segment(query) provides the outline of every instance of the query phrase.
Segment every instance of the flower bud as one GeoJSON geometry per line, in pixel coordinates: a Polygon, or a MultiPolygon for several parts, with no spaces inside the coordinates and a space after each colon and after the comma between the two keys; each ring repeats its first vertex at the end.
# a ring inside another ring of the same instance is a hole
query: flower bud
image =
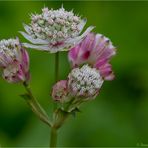
{"type": "Polygon", "coordinates": [[[89,67],[88,65],[84,65],[83,67],[79,68],[74,68],[71,72],[68,77],[68,86],[69,92],[72,96],[80,98],[84,98],[84,100],[92,99],[96,97],[96,94],[97,96],[102,85],[103,81],[102,77],[100,75],[99,71],[97,69],[89,67]]]}
{"type": "Polygon", "coordinates": [[[54,101],[57,101],[62,103],[63,102],[66,100],[68,93],[67,84],[67,80],[62,80],[58,82],[53,86],[52,91],[52,97],[54,101]]]}
{"type": "Polygon", "coordinates": [[[29,57],[27,51],[23,48],[22,47],[18,39],[17,37],[17,39],[13,39],[3,40],[0,41],[0,67],[2,70],[2,75],[5,80],[10,83],[25,82],[27,82],[28,81],[30,76],[29,71],[29,57]]]}

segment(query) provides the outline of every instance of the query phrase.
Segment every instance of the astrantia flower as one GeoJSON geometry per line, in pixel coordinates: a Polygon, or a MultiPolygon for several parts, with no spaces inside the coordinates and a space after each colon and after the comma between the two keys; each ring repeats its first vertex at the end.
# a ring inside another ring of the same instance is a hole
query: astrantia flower
{"type": "Polygon", "coordinates": [[[29,80],[29,57],[27,51],[23,48],[22,47],[18,39],[9,39],[7,40],[1,40],[0,43],[0,67],[2,70],[2,75],[4,79],[11,83],[24,82],[29,80]]]}
{"type": "Polygon", "coordinates": [[[99,72],[100,71],[95,68],[92,68],[87,65],[84,65],[80,68],[74,68],[71,72],[68,77],[68,85],[69,93],[73,96],[77,98],[77,97],[85,100],[91,99],[95,98],[98,94],[103,82],[103,80],[99,72]]]}
{"type": "Polygon", "coordinates": [[[31,24],[29,25],[25,25],[24,23],[24,29],[26,30],[26,34],[25,32],[21,32],[21,33],[26,39],[32,43],[33,44],[26,43],[22,44],[26,47],[32,48],[40,50],[49,51],[52,53],[63,50],[67,50],[71,47],[80,42],[93,28],[94,27],[89,27],[84,33],[80,35],[86,23],[86,19],[82,19],[78,16],[74,15],[73,11],[68,12],[63,7],[57,10],[50,9],[52,10],[48,10],[48,8],[43,8],[41,14],[32,14],[31,19],[31,24]]]}
{"type": "Polygon", "coordinates": [[[68,94],[67,81],[68,80],[62,80],[58,82],[53,86],[52,91],[52,97],[54,101],[57,101],[62,103],[63,102],[66,100],[68,94]]]}
{"type": "Polygon", "coordinates": [[[100,71],[100,75],[106,80],[112,80],[114,77],[114,73],[113,75],[111,64],[110,66],[109,62],[112,56],[114,56],[116,53],[115,47],[113,46],[111,41],[106,37],[100,34],[97,34],[89,33],[83,41],[74,47],[69,51],[69,59],[72,65],[72,67],[77,67],[81,65],[86,63],[96,68],[100,71]]]}

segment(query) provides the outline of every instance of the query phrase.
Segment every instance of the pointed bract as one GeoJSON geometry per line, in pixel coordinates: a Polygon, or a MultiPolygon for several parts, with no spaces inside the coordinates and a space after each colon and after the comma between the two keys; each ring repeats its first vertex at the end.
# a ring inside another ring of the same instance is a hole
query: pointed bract
{"type": "Polygon", "coordinates": [[[101,76],[106,80],[112,80],[114,77],[111,66],[109,63],[110,59],[116,54],[116,50],[114,46],[112,44],[110,40],[106,37],[100,34],[97,34],[89,33],[85,38],[84,40],[74,47],[69,51],[69,61],[71,62],[72,66],[73,67],[77,67],[86,63],[96,68],[100,71],[101,76]]]}

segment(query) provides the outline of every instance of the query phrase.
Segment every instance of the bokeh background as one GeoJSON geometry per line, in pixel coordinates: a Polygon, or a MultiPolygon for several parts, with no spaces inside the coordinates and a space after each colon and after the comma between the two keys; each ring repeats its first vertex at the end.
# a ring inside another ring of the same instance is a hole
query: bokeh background
{"type": "MultiPolygon", "coordinates": [[[[22,23],[30,23],[30,14],[35,12],[40,13],[42,7],[47,6],[56,9],[63,5],[68,10],[74,9],[74,13],[87,17],[88,21],[86,27],[90,25],[96,26],[95,31],[103,34],[109,37],[117,48],[117,56],[113,58],[112,63],[117,78],[111,82],[105,82],[99,95],[94,101],[84,104],[81,108],[82,112],[77,114],[76,118],[70,117],[60,131],[58,139],[58,146],[80,146],[135,146],[148,144],[148,2],[122,2],[118,1],[114,2],[100,1],[62,1],[10,1],[4,2],[0,1],[0,39],[18,36],[20,37],[21,41],[25,41],[18,31],[23,30],[22,23]]],[[[0,77],[0,146],[12,146],[16,147],[27,146],[48,146],[49,142],[49,137],[50,131],[46,125],[42,124],[30,110],[23,100],[19,95],[25,92],[21,85],[8,84],[0,77]]],[[[52,104],[51,97],[49,96],[51,88],[54,83],[54,54],[50,54],[28,49],[31,60],[31,71],[32,77],[31,82],[31,86],[35,95],[48,112],[49,114],[52,109],[52,104]]],[[[65,79],[70,70],[66,52],[62,52],[60,55],[60,78],[65,79]]]]}

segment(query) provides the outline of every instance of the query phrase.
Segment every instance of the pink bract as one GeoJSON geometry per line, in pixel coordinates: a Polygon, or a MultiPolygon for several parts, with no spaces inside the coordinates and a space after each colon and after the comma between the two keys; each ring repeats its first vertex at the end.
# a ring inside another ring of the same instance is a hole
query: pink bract
{"type": "Polygon", "coordinates": [[[89,33],[83,41],[71,49],[68,56],[70,61],[73,68],[76,67],[78,67],[84,64],[88,64],[95,68],[99,70],[102,77],[106,80],[112,80],[114,77],[114,75],[112,71],[112,67],[110,63],[109,65],[110,60],[116,53],[115,47],[113,46],[111,41],[106,37],[100,34],[89,33]]]}

